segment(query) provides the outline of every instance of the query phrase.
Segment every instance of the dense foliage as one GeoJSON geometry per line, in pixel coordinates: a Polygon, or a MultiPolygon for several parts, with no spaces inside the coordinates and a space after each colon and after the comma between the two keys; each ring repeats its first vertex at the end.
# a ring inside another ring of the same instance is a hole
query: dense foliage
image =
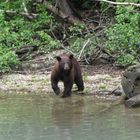
{"type": "MultiPolygon", "coordinates": [[[[108,3],[101,2],[100,5],[91,0],[86,1],[82,0],[71,1],[74,7],[81,11],[87,10],[90,15],[99,13],[100,20],[105,13],[106,17],[105,21],[109,22],[112,15],[113,22],[109,23],[110,26],[106,26],[103,30],[105,31],[103,35],[105,35],[104,39],[100,40],[101,38],[97,36],[95,32],[87,32],[87,26],[81,25],[65,25],[60,21],[55,19],[52,14],[47,11],[46,7],[46,3],[41,4],[33,3],[33,0],[10,0],[12,1],[1,0],[0,5],[0,71],[8,71],[12,68],[20,63],[17,56],[16,51],[24,46],[38,46],[40,52],[47,53],[62,46],[66,44],[70,50],[77,54],[80,54],[80,52],[86,43],[89,38],[90,40],[87,45],[84,49],[84,54],[93,54],[96,49],[96,47],[99,43],[104,44],[105,48],[108,52],[114,56],[116,65],[120,65],[127,66],[134,63],[138,56],[140,51],[140,40],[139,42],[140,34],[140,17],[139,10],[140,12],[140,7],[136,7],[129,5],[118,5],[110,8],[108,3]],[[26,15],[25,12],[29,12],[33,11],[34,15],[26,15]],[[35,9],[32,8],[35,7],[35,9]]],[[[140,0],[129,0],[130,2],[140,3],[140,0]]],[[[116,0],[116,2],[127,2],[128,0],[120,0],[116,0]]],[[[52,0],[48,1],[51,2],[52,0]]]]}
{"type": "MultiPolygon", "coordinates": [[[[115,20],[115,24],[111,25],[106,31],[106,35],[107,37],[106,42],[106,46],[110,51],[112,53],[116,56],[116,62],[118,65],[122,65],[126,66],[131,64],[134,63],[134,62],[138,56],[140,51],[140,16],[139,12],[140,8],[139,7],[129,6],[118,6],[116,7],[115,20]]],[[[129,2],[133,2],[137,3],[140,2],[140,0],[129,0],[129,2]]],[[[125,1],[123,0],[117,0],[117,2],[123,2],[125,1]]],[[[125,0],[126,3],[128,1],[126,0],[125,0]]]]}
{"type": "Polygon", "coordinates": [[[19,60],[18,62],[17,57],[14,52],[9,49],[2,46],[0,46],[0,71],[5,72],[6,71],[10,71],[11,69],[12,68],[14,67],[12,66],[19,64],[19,60]]]}
{"type": "MultiPolygon", "coordinates": [[[[54,20],[54,18],[48,14],[46,10],[44,5],[36,5],[37,14],[38,14],[36,18],[34,19],[30,19],[26,16],[22,15],[23,12],[24,14],[24,8],[21,0],[11,1],[7,2],[7,3],[3,0],[4,1],[0,3],[0,51],[0,71],[10,70],[12,65],[18,64],[18,59],[16,56],[15,51],[21,47],[26,45],[27,46],[39,46],[39,50],[43,52],[47,52],[54,48],[58,47],[58,42],[49,35],[51,29],[56,27],[54,23],[54,27],[50,27],[50,26],[54,20]],[[7,12],[4,11],[9,11],[7,12]],[[9,54],[8,52],[9,49],[9,54]]],[[[30,2],[29,0],[25,3],[29,6],[30,6],[28,2],[30,2]]]]}

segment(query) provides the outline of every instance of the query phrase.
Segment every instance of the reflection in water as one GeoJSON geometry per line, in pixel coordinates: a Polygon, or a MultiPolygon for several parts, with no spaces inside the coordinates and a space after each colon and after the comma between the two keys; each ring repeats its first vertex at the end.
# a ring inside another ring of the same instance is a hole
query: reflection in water
{"type": "MultiPolygon", "coordinates": [[[[133,132],[133,136],[134,135],[138,138],[140,138],[140,112],[140,108],[131,109],[125,108],[124,119],[125,128],[131,135],[133,132]],[[138,133],[139,135],[137,135],[138,133]]],[[[131,137],[130,135],[129,137],[131,137]]],[[[133,140],[133,137],[132,138],[133,140]]]]}
{"type": "Polygon", "coordinates": [[[64,99],[55,100],[53,103],[52,110],[52,116],[54,124],[55,124],[58,131],[57,133],[61,133],[59,134],[63,135],[64,139],[66,139],[66,137],[72,136],[73,130],[78,129],[80,129],[77,127],[80,127],[80,122],[81,124],[84,110],[84,101],[83,99],[79,99],[75,101],[71,98],[67,98],[67,99],[64,100],[64,99]]]}
{"type": "Polygon", "coordinates": [[[95,140],[138,140],[140,136],[140,124],[139,126],[140,118],[140,109],[138,108],[134,109],[130,109],[126,108],[122,105],[111,108],[104,109],[108,107],[108,103],[99,102],[95,102],[94,98],[89,100],[87,97],[74,96],[70,98],[63,99],[56,96],[46,95],[16,95],[12,94],[10,95],[0,95],[0,140],[35,140],[95,140]]]}

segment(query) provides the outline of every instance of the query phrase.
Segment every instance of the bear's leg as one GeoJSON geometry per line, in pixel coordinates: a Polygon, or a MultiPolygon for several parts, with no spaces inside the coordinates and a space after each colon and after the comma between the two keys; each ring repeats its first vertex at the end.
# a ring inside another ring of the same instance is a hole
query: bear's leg
{"type": "Polygon", "coordinates": [[[84,89],[84,85],[83,81],[82,76],[78,76],[80,77],[76,77],[75,80],[75,84],[77,85],[78,89],[78,91],[83,91],[84,89]]]}
{"type": "Polygon", "coordinates": [[[64,83],[64,91],[62,97],[66,97],[71,96],[71,92],[73,84],[73,81],[69,80],[65,80],[64,83]]]}
{"type": "Polygon", "coordinates": [[[58,95],[60,94],[60,90],[58,86],[58,80],[53,80],[52,78],[51,82],[52,88],[57,96],[58,95]]]}

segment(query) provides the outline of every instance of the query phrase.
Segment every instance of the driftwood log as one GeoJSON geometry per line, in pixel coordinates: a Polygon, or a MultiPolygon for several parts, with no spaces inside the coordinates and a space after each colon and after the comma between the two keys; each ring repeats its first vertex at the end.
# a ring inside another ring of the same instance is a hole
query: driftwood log
{"type": "Polygon", "coordinates": [[[36,45],[32,46],[23,46],[18,50],[15,52],[17,54],[20,61],[26,60],[30,54],[31,55],[34,51],[37,51],[39,46],[34,46],[36,45]]]}
{"type": "Polygon", "coordinates": [[[124,73],[122,77],[122,80],[121,81],[122,87],[126,96],[125,105],[129,107],[133,107],[138,106],[140,105],[140,64],[136,64],[136,65],[129,67],[124,73]]]}

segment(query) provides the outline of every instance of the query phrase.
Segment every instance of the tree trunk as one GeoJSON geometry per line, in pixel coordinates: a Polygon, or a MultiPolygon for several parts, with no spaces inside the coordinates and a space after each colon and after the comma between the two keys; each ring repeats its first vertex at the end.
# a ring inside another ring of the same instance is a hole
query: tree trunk
{"type": "Polygon", "coordinates": [[[83,24],[85,23],[81,20],[79,19],[82,19],[75,9],[74,8],[69,0],[55,0],[55,6],[54,6],[50,4],[48,4],[50,3],[46,1],[47,3],[46,5],[48,10],[52,12],[56,15],[63,19],[64,22],[68,22],[73,24],[77,23],[78,24],[83,24]]]}
{"type": "Polygon", "coordinates": [[[56,0],[56,5],[63,13],[69,17],[71,17],[81,19],[80,15],[79,15],[72,5],[70,1],[71,0],[56,0]]]}

